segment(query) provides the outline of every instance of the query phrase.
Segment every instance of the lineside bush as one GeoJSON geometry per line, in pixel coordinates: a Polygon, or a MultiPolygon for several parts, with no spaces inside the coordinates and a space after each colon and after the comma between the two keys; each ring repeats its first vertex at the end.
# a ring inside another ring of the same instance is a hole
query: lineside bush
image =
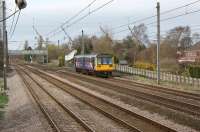
{"type": "Polygon", "coordinates": [[[59,56],[58,61],[59,59],[59,67],[63,67],[65,64],[65,60],[64,56],[59,56]]]}
{"type": "Polygon", "coordinates": [[[148,63],[142,62],[136,62],[134,66],[136,68],[148,70],[155,71],[156,69],[156,65],[148,63]]]}

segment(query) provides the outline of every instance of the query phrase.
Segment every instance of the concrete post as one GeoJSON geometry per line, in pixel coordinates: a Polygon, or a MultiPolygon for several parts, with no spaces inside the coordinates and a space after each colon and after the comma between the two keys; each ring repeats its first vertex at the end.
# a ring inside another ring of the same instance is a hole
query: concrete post
{"type": "Polygon", "coordinates": [[[157,1],[157,83],[160,84],[160,3],[161,2],[157,1]]]}

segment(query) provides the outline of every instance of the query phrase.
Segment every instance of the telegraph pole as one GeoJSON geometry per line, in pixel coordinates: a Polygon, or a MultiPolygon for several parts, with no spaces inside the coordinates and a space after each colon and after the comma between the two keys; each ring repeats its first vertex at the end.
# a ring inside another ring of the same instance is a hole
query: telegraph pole
{"type": "Polygon", "coordinates": [[[84,37],[84,31],[82,29],[82,41],[81,45],[82,43],[82,47],[81,54],[84,55],[85,54],[85,50],[84,37]]]}
{"type": "MultiPolygon", "coordinates": [[[[3,52],[4,50],[3,55],[3,71],[4,85],[4,89],[6,92],[7,88],[7,45],[6,47],[7,43],[7,36],[6,25],[6,21],[3,21],[3,52]]],[[[3,20],[5,20],[6,16],[6,8],[5,1],[2,2],[3,12],[3,20]]]]}
{"type": "Polygon", "coordinates": [[[60,40],[58,40],[58,50],[60,47],[60,40]]]}
{"type": "Polygon", "coordinates": [[[6,29],[6,62],[7,68],[9,66],[9,62],[8,49],[8,34],[6,29]]]}
{"type": "Polygon", "coordinates": [[[48,57],[49,57],[48,48],[49,44],[49,40],[50,39],[46,38],[46,45],[47,55],[47,59],[46,60],[48,65],[49,60],[48,57]]]}
{"type": "Polygon", "coordinates": [[[160,4],[159,0],[157,0],[157,83],[160,84],[160,4]]]}

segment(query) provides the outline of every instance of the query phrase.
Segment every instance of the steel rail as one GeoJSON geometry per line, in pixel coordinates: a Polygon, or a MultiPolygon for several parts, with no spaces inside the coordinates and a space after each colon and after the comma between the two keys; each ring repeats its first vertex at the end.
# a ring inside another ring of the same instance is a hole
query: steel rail
{"type": "Polygon", "coordinates": [[[183,112],[193,115],[197,116],[196,115],[200,117],[200,110],[199,112],[200,106],[185,102],[176,100],[168,97],[165,97],[158,95],[150,93],[147,93],[137,90],[125,87],[126,86],[122,86],[115,84],[110,83],[112,82],[107,82],[106,80],[102,80],[98,79],[98,81],[96,78],[92,78],[85,76],[79,74],[79,76],[74,73],[68,72],[59,71],[59,73],[67,73],[76,77],[76,78],[80,78],[80,79],[91,83],[92,81],[94,82],[95,80],[97,84],[101,86],[105,84],[110,86],[109,88],[113,89],[117,91],[124,92],[126,89],[126,93],[130,95],[133,95],[138,98],[155,103],[159,105],[162,105],[172,109],[177,110],[183,112]]]}
{"type": "MultiPolygon", "coordinates": [[[[144,121],[144,122],[148,122],[148,123],[153,125],[157,127],[158,128],[165,130],[166,131],[175,132],[177,131],[164,125],[150,119],[136,113],[125,108],[123,108],[120,106],[111,102],[100,97],[95,96],[95,95],[78,88],[65,82],[63,82],[63,81],[49,75],[41,71],[39,71],[36,69],[34,69],[30,67],[27,68],[32,71],[34,73],[46,80],[58,87],[69,93],[65,88],[61,86],[62,85],[68,86],[77,90],[87,95],[103,102],[110,105],[111,106],[120,110],[124,112],[125,112],[131,116],[132,116],[144,121]],[[56,84],[59,82],[60,84],[60,85],[56,84]]],[[[86,103],[93,106],[94,108],[95,106],[84,100],[80,97],[78,97],[72,93],[70,93],[72,95],[86,103]]],[[[119,120],[118,118],[117,120],[119,120]]]]}
{"type": "Polygon", "coordinates": [[[55,122],[51,117],[49,113],[48,113],[46,109],[41,102],[36,94],[32,89],[30,85],[26,80],[22,73],[19,69],[16,69],[17,72],[20,76],[22,78],[23,82],[28,89],[31,95],[35,101],[42,112],[49,123],[53,130],[57,132],[61,132],[61,131],[55,122]]]}
{"type": "Polygon", "coordinates": [[[118,78],[116,79],[110,79],[111,81],[120,82],[124,82],[122,83],[126,82],[131,85],[134,86],[142,87],[143,88],[147,89],[156,90],[156,91],[165,93],[174,95],[187,98],[190,99],[194,99],[200,101],[200,94],[190,93],[192,92],[187,92],[179,90],[177,90],[169,88],[158,86],[156,86],[148,84],[143,84],[135,81],[124,79],[118,78]]]}
{"type": "Polygon", "coordinates": [[[24,70],[23,72],[36,84],[50,97],[63,109],[73,117],[77,122],[89,132],[96,132],[84,121],[76,114],[68,107],[64,105],[60,102],[52,95],[40,84],[26,71],[24,70]]]}

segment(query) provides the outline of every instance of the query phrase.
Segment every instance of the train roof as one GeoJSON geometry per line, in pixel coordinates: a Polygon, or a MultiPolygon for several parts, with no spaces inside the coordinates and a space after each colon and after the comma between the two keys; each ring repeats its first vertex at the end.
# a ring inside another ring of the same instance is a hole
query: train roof
{"type": "Polygon", "coordinates": [[[81,58],[86,57],[87,58],[100,57],[112,57],[112,55],[110,54],[90,54],[86,55],[76,55],[75,58],[81,58]]]}
{"type": "Polygon", "coordinates": [[[90,55],[76,55],[75,58],[80,58],[84,57],[88,58],[92,58],[97,56],[97,54],[92,54],[90,55]]]}

